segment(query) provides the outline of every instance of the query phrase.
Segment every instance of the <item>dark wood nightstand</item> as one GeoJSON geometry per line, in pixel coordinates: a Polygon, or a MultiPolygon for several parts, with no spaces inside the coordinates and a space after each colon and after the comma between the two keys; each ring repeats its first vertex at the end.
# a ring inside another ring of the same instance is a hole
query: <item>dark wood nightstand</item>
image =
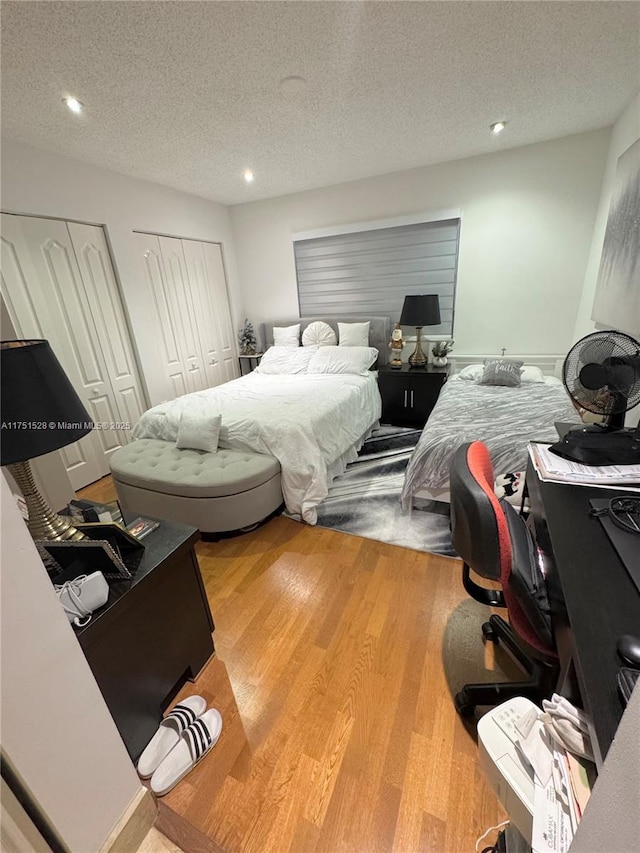
{"type": "Polygon", "coordinates": [[[241,376],[253,371],[259,364],[264,353],[260,352],[251,355],[243,354],[238,356],[240,371],[241,376]],[[247,369],[244,369],[246,365],[247,369]]]}
{"type": "Polygon", "coordinates": [[[131,758],[135,762],[159,725],[163,712],[174,695],[187,679],[194,679],[215,650],[212,638],[214,626],[194,547],[201,535],[195,528],[162,520],[159,527],[142,540],[145,548],[141,561],[130,580],[110,584],[109,598],[105,606],[96,611],[88,625],[76,631],[79,642],[131,758]]]}
{"type": "Polygon", "coordinates": [[[382,399],[382,422],[400,426],[423,427],[436,402],[441,389],[449,374],[450,366],[436,367],[430,364],[423,368],[410,368],[408,364],[403,364],[401,368],[392,368],[387,365],[380,367],[378,373],[378,384],[382,399]]]}

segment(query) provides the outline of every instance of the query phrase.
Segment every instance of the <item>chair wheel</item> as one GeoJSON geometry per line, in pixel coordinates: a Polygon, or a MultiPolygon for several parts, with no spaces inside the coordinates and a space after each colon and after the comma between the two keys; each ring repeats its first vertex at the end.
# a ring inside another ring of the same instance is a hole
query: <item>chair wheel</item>
{"type": "Polygon", "coordinates": [[[475,706],[467,701],[466,695],[464,691],[460,691],[455,697],[454,702],[457,713],[464,719],[472,718],[475,710],[475,706]]]}
{"type": "Polygon", "coordinates": [[[499,639],[497,634],[490,622],[487,622],[482,625],[482,633],[484,639],[492,642],[497,643],[499,639]]]}

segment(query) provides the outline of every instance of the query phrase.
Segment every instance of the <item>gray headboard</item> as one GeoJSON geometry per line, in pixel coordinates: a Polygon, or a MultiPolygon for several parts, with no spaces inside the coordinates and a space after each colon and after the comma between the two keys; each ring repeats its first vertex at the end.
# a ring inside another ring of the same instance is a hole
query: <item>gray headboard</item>
{"type": "Polygon", "coordinates": [[[347,323],[370,322],[369,343],[379,351],[378,365],[386,365],[389,360],[389,345],[391,330],[391,325],[389,317],[380,317],[366,316],[362,317],[346,316],[335,316],[333,317],[311,317],[269,321],[262,324],[262,339],[266,349],[273,344],[273,327],[284,327],[300,323],[301,327],[301,333],[313,322],[320,320],[331,326],[338,336],[338,322],[347,323]]]}

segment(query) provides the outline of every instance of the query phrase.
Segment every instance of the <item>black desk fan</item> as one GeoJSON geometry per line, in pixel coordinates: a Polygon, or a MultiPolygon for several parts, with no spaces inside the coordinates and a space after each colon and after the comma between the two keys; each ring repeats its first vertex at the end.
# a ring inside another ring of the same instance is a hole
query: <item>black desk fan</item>
{"type": "Polygon", "coordinates": [[[589,465],[640,464],[640,424],[635,430],[624,428],[625,413],[640,402],[640,343],[630,336],[620,331],[597,331],[579,340],[570,350],[563,365],[563,381],[569,395],[577,405],[590,412],[605,417],[604,423],[572,430],[559,442],[550,447],[551,451],[564,458],[589,465]]]}

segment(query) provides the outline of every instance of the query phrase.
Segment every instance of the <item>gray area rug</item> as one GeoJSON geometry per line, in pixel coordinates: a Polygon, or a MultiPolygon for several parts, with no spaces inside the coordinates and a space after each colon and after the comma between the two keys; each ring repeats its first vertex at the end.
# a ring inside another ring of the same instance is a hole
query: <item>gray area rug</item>
{"type": "Polygon", "coordinates": [[[403,510],[400,501],[405,469],[413,450],[419,439],[422,430],[383,426],[373,432],[361,449],[358,460],[348,466],[344,474],[334,480],[328,496],[318,508],[318,525],[386,543],[447,556],[456,556],[452,546],[449,525],[449,507],[447,503],[416,499],[414,509],[410,512],[403,510]]]}

